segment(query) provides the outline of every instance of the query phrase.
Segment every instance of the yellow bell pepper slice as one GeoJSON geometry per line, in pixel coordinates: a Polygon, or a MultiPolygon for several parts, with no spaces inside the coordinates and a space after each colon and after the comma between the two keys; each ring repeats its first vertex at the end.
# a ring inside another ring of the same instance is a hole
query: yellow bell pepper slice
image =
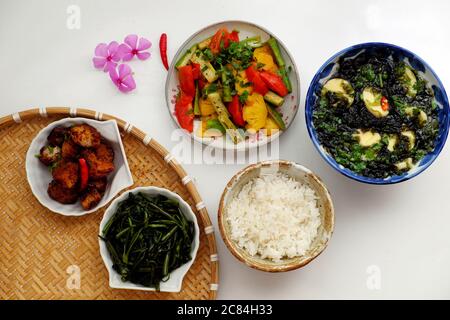
{"type": "Polygon", "coordinates": [[[254,58],[258,64],[262,64],[262,69],[266,71],[269,71],[275,73],[278,71],[278,68],[274,61],[273,55],[271,50],[269,46],[266,45],[255,49],[253,55],[254,58]]]}
{"type": "Polygon", "coordinates": [[[243,108],[243,117],[247,124],[246,128],[251,131],[257,132],[266,125],[266,121],[268,116],[268,112],[263,96],[257,93],[254,93],[250,95],[249,94],[246,104],[243,108]]]}
{"type": "Polygon", "coordinates": [[[264,129],[266,129],[266,135],[269,136],[270,136],[275,133],[279,131],[280,129],[280,128],[274,120],[270,117],[268,117],[266,121],[266,123],[264,129]]]}
{"type": "Polygon", "coordinates": [[[202,116],[207,116],[211,115],[215,113],[215,109],[211,102],[207,99],[200,98],[199,102],[200,112],[202,116]]]}

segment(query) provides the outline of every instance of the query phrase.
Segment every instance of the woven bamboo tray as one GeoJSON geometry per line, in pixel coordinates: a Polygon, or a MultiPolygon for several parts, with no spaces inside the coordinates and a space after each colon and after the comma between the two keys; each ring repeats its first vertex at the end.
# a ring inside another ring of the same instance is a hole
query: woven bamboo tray
{"type": "Polygon", "coordinates": [[[140,130],[125,122],[112,116],[85,109],[53,107],[33,109],[0,118],[0,140],[1,144],[0,161],[0,299],[215,299],[218,287],[218,263],[214,231],[206,209],[192,180],[171,155],[158,143],[140,130]],[[169,189],[176,192],[189,203],[196,214],[201,232],[200,237],[200,247],[195,261],[183,282],[183,287],[181,293],[161,293],[111,289],[108,284],[109,279],[107,271],[100,256],[97,236],[99,224],[105,209],[101,209],[94,213],[80,217],[67,217],[53,213],[40,205],[33,195],[27,181],[25,169],[25,156],[31,141],[40,130],[52,122],[69,116],[90,118],[100,120],[116,120],[120,129],[129,164],[135,183],[133,187],[152,185],[169,189]]]}

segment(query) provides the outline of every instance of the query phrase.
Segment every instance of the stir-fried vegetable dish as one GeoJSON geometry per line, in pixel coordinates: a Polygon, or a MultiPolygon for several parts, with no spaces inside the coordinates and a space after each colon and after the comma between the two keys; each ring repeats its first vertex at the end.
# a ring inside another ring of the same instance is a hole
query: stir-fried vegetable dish
{"type": "Polygon", "coordinates": [[[244,39],[240,39],[238,30],[229,31],[225,28],[220,28],[213,36],[193,45],[176,63],[180,88],[175,107],[175,114],[181,127],[190,132],[194,132],[194,119],[200,120],[201,124],[195,134],[201,137],[215,137],[227,135],[236,144],[243,141],[248,133],[253,134],[263,130],[267,136],[279,130],[284,130],[286,126],[277,108],[283,105],[285,98],[292,90],[292,85],[289,79],[288,70],[276,39],[272,38],[263,43],[259,36],[244,39]]]}

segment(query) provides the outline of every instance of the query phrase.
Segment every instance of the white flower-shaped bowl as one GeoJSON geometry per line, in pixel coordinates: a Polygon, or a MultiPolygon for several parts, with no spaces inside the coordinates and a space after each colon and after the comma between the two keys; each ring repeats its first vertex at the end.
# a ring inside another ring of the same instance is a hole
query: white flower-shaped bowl
{"type": "MultiPolygon", "coordinates": [[[[113,201],[106,211],[100,224],[99,235],[103,235],[103,230],[106,224],[115,213],[119,204],[127,198],[130,193],[136,194],[140,192],[147,195],[162,195],[170,199],[177,201],[182,212],[188,220],[194,222],[194,226],[195,232],[191,252],[192,259],[188,262],[171,272],[169,280],[165,282],[161,282],[160,287],[160,292],[181,292],[183,279],[195,260],[199,246],[199,229],[197,219],[189,204],[184,201],[179,195],[166,189],[150,186],[148,187],[139,187],[125,192],[113,201]]],[[[148,291],[156,291],[155,287],[148,287],[141,285],[122,281],[121,276],[113,268],[113,263],[108,250],[104,241],[99,238],[100,253],[109,274],[109,287],[116,289],[122,289],[148,291]]]]}
{"type": "Polygon", "coordinates": [[[34,195],[43,206],[56,213],[67,216],[80,216],[94,212],[101,208],[110,202],[120,191],[133,185],[133,179],[129,167],[118,127],[115,120],[103,121],[99,121],[83,118],[66,118],[52,123],[40,131],[33,140],[29,148],[26,158],[26,168],[27,178],[31,189],[34,195]],[[43,165],[36,156],[40,153],[40,149],[48,143],[47,138],[51,131],[58,126],[67,127],[81,123],[85,123],[97,129],[104,138],[111,144],[115,154],[114,164],[115,168],[114,172],[109,175],[107,188],[103,197],[99,204],[95,207],[88,211],[83,209],[79,201],[74,204],[61,204],[50,198],[47,192],[48,186],[52,180],[52,176],[47,167],[43,165]]]}

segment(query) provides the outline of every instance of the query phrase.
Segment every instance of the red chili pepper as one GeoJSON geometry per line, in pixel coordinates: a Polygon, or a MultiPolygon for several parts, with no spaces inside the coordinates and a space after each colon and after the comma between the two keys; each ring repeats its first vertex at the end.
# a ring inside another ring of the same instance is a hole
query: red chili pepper
{"type": "Polygon", "coordinates": [[[165,33],[161,34],[161,35],[159,43],[160,53],[162,61],[163,64],[167,71],[169,68],[169,67],[167,55],[167,34],[165,33]]]}
{"type": "Polygon", "coordinates": [[[279,95],[283,97],[287,95],[288,94],[288,90],[285,85],[281,77],[278,75],[274,73],[265,71],[261,71],[260,74],[261,78],[268,87],[273,91],[279,95]]]}
{"type": "Polygon", "coordinates": [[[193,76],[194,80],[195,80],[199,79],[201,75],[201,71],[200,64],[196,63],[192,63],[192,68],[193,76]]]}
{"type": "Polygon", "coordinates": [[[191,65],[187,65],[182,67],[181,67],[177,70],[179,70],[179,75],[178,73],[180,84],[181,90],[187,95],[193,97],[195,94],[195,84],[194,80],[193,69],[191,65]]]}
{"type": "Polygon", "coordinates": [[[179,96],[175,105],[175,114],[181,127],[189,132],[193,132],[193,126],[194,114],[192,105],[193,97],[185,94],[181,92],[180,96],[179,96]]]}
{"type": "Polygon", "coordinates": [[[243,118],[242,107],[240,104],[238,95],[234,95],[232,99],[232,101],[227,104],[227,108],[232,117],[233,123],[241,127],[245,127],[245,121],[243,118]]]}
{"type": "Polygon", "coordinates": [[[381,107],[383,111],[385,111],[389,110],[389,103],[387,98],[383,96],[381,99],[381,107]]]}
{"type": "Polygon", "coordinates": [[[258,93],[262,95],[265,95],[269,90],[264,82],[261,78],[260,74],[259,74],[254,65],[250,65],[245,71],[248,79],[253,85],[254,90],[258,93]]]}
{"type": "Polygon", "coordinates": [[[89,171],[87,163],[85,159],[84,158],[80,158],[79,160],[80,172],[80,188],[81,192],[83,190],[87,187],[89,178],[89,171]]]}

